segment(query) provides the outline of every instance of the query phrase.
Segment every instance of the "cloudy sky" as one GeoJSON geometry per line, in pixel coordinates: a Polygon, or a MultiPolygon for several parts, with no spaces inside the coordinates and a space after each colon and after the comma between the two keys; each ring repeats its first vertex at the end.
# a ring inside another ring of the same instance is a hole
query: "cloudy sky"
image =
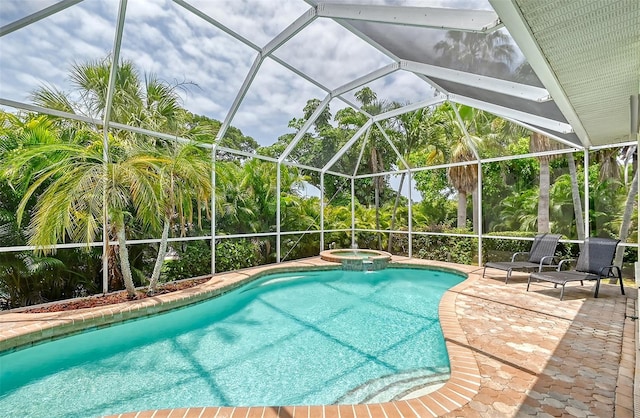
{"type": "MultiPolygon", "coordinates": [[[[170,83],[184,83],[183,104],[190,111],[220,120],[224,120],[256,56],[254,49],[201,19],[171,0],[128,0],[120,58],[134,62],[142,74],[151,73],[170,83]]],[[[86,0],[63,11],[0,38],[0,97],[29,103],[29,94],[41,85],[52,85],[63,91],[70,91],[68,73],[72,64],[105,58],[113,48],[118,0],[86,0]]],[[[276,51],[274,55],[332,89],[390,63],[390,59],[330,19],[318,19],[276,51]]],[[[262,65],[231,124],[264,145],[272,144],[280,135],[292,131],[287,125],[291,117],[300,117],[305,103],[312,98],[323,99],[327,93],[268,58],[262,65]]],[[[191,4],[259,47],[263,46],[311,7],[304,0],[186,0],[191,4]]],[[[370,84],[380,99],[417,102],[429,98],[433,94],[425,87],[416,88],[415,76],[401,71],[370,84]]],[[[0,5],[0,27],[55,3],[55,0],[1,0],[0,5]]],[[[461,1],[441,0],[390,1],[386,3],[428,6],[457,6],[461,1]]],[[[346,104],[335,99],[331,104],[332,113],[346,104]]],[[[366,3],[385,3],[381,1],[360,1],[366,3]]]]}

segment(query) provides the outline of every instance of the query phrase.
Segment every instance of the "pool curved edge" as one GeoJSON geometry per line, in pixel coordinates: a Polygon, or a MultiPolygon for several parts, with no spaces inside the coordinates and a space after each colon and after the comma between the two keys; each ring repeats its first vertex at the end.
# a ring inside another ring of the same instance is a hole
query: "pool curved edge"
{"type": "MultiPolygon", "coordinates": [[[[370,418],[400,416],[421,418],[442,416],[465,405],[478,393],[480,386],[480,374],[478,364],[456,315],[455,306],[457,294],[477,280],[476,267],[393,256],[392,265],[399,267],[424,267],[440,269],[466,275],[467,279],[446,291],[440,302],[439,309],[440,321],[450,361],[451,377],[442,387],[433,392],[412,399],[375,404],[304,406],[226,407],[204,407],[155,410],[147,411],[144,415],[180,417],[193,416],[287,418],[313,417],[336,418],[349,416],[370,418]]],[[[314,256],[314,258],[268,266],[263,266],[236,272],[218,274],[206,283],[193,288],[136,301],[132,301],[110,306],[43,314],[8,312],[0,314],[0,352],[26,346],[93,327],[100,327],[181,307],[225,293],[267,274],[296,269],[334,269],[336,265],[314,256]]],[[[134,412],[115,416],[141,416],[134,412]]]]}
{"type": "MultiPolygon", "coordinates": [[[[332,249],[320,252],[320,258],[323,260],[336,263],[340,263],[346,260],[357,261],[362,261],[362,257],[340,254],[351,251],[347,249],[332,249]]],[[[367,257],[367,259],[373,261],[373,260],[388,261],[392,260],[392,254],[384,251],[379,250],[365,249],[358,249],[352,251],[357,251],[365,253],[371,253],[372,255],[367,257]]]]}

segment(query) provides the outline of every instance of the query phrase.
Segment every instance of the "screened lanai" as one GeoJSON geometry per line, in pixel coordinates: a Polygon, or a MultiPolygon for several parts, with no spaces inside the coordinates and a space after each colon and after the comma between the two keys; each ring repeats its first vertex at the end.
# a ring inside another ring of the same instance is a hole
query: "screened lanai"
{"type": "MultiPolygon", "coordinates": [[[[638,249],[636,151],[638,140],[638,96],[640,89],[640,4],[632,0],[555,2],[551,0],[387,1],[135,1],[64,0],[58,1],[5,1],[0,4],[0,104],[5,115],[47,115],[98,135],[103,143],[99,154],[105,166],[118,159],[114,138],[135,137],[150,147],[159,144],[195,144],[209,154],[207,200],[190,205],[195,214],[170,225],[168,257],[180,258],[189,243],[204,243],[207,262],[201,275],[244,265],[228,261],[228,252],[249,239],[265,264],[314,255],[329,247],[375,247],[403,255],[480,265],[516,242],[526,246],[536,232],[559,232],[567,246],[580,243],[586,236],[609,235],[622,239],[626,277],[632,277],[638,249]],[[135,118],[122,117],[121,68],[133,68],[139,74],[142,109],[135,118]],[[172,108],[157,100],[148,87],[155,80],[175,94],[179,106],[191,118],[180,129],[170,122],[172,108]],[[543,174],[553,194],[543,228],[538,205],[543,174]],[[103,69],[102,86],[89,85],[78,70],[90,63],[103,69]],[[448,130],[439,131],[446,122],[410,127],[418,112],[448,117],[448,130]],[[274,180],[261,196],[243,192],[258,174],[274,180]],[[461,189],[446,181],[456,169],[466,172],[466,186],[461,189]],[[226,164],[246,168],[241,182],[226,164]],[[449,251],[425,251],[428,242],[432,247],[450,246],[449,251]],[[248,221],[240,216],[238,208],[256,215],[248,221]],[[634,212],[624,216],[628,195],[634,212]],[[257,206],[243,206],[246,199],[261,203],[257,206]],[[532,146],[533,138],[542,138],[541,146],[532,146]],[[315,208],[300,216],[303,205],[315,208]],[[378,208],[388,204],[382,220],[378,208]]],[[[118,245],[104,190],[104,202],[81,234],[61,233],[57,242],[43,245],[25,228],[37,203],[6,205],[0,253],[9,258],[36,250],[55,249],[58,256],[89,247],[96,251],[91,268],[102,277],[101,291],[107,292],[118,261],[108,250],[118,245]],[[8,216],[26,208],[23,220],[8,216]]],[[[147,251],[161,243],[162,228],[137,221],[132,211],[125,211],[126,246],[134,256],[153,265],[147,251]]],[[[27,185],[14,178],[2,182],[11,192],[27,185]]],[[[69,206],[82,219],[83,207],[69,206]]]]}

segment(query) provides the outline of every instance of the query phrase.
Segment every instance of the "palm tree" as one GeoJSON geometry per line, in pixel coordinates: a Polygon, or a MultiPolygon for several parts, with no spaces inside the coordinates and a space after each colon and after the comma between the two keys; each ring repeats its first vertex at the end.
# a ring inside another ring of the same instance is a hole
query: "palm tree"
{"type": "MultiPolygon", "coordinates": [[[[459,119],[453,107],[457,105],[451,104],[439,108],[437,113],[444,128],[442,132],[449,138],[452,149],[451,163],[464,163],[477,160],[474,151],[482,141],[479,135],[487,128],[483,124],[488,120],[483,112],[470,107],[459,105],[458,109],[459,119]]],[[[467,196],[477,191],[478,167],[477,163],[469,163],[448,167],[447,176],[453,187],[457,190],[458,194],[457,227],[461,229],[466,228],[466,220],[467,196]]],[[[473,219],[474,231],[477,231],[476,203],[474,198],[473,207],[473,219]]]]}
{"type": "MultiPolygon", "coordinates": [[[[186,124],[187,115],[180,105],[179,89],[184,88],[184,84],[171,85],[159,80],[155,75],[145,75],[143,82],[133,63],[123,60],[116,68],[115,86],[111,108],[111,121],[172,134],[191,133],[195,136],[200,135],[198,130],[186,124]]],[[[71,113],[84,114],[93,118],[102,119],[105,112],[110,73],[113,62],[109,56],[101,60],[73,65],[70,74],[74,94],[67,94],[50,87],[42,87],[33,93],[33,101],[40,106],[62,110],[71,113]],[[73,101],[68,97],[79,97],[78,101],[73,101]]],[[[158,145],[160,149],[171,149],[165,142],[126,131],[111,130],[111,139],[116,140],[116,148],[109,148],[108,161],[103,161],[106,173],[112,165],[126,164],[130,156],[139,162],[146,159],[150,166],[138,172],[139,177],[147,173],[149,180],[172,178],[176,172],[175,165],[157,154],[158,149],[142,151],[139,147],[146,142],[150,145],[158,145]]],[[[127,250],[123,243],[125,220],[123,208],[116,208],[115,212],[110,206],[107,211],[112,215],[103,226],[105,233],[113,232],[120,243],[118,247],[122,273],[128,290],[132,283],[131,274],[127,250]]],[[[176,196],[183,192],[176,191],[175,185],[183,182],[173,183],[168,196],[157,195],[156,200],[164,202],[165,210],[157,212],[158,220],[153,221],[154,226],[167,220],[169,208],[176,203],[176,196]]],[[[88,132],[87,128],[77,124],[72,125],[73,129],[69,131],[72,136],[74,132],[88,132]]],[[[155,269],[150,282],[152,292],[158,277],[159,269],[155,269]]],[[[133,192],[138,186],[133,184],[128,188],[124,185],[113,192],[120,193],[127,189],[133,192]]],[[[158,259],[165,257],[161,244],[158,259]]],[[[180,155],[179,147],[173,151],[173,156],[180,155]]],[[[101,183],[108,188],[109,179],[101,183]]],[[[110,190],[105,189],[104,194],[109,196],[110,190]]],[[[141,182],[142,178],[128,180],[141,182]]],[[[122,196],[115,200],[127,200],[122,196]]],[[[163,189],[157,188],[158,194],[163,189]]],[[[149,224],[149,219],[142,222],[149,224]]],[[[108,255],[112,249],[107,248],[108,255]]],[[[96,134],[95,130],[89,134],[96,134]]]]}
{"type": "MultiPolygon", "coordinates": [[[[538,213],[537,217],[538,233],[550,232],[550,180],[551,176],[550,169],[550,161],[558,157],[550,156],[538,156],[539,166],[539,201],[537,209],[538,213]]],[[[562,145],[548,137],[536,132],[531,132],[526,129],[511,123],[505,123],[499,126],[497,135],[510,137],[529,135],[529,151],[533,153],[547,151],[559,150],[562,149],[562,145]]],[[[577,170],[573,153],[568,153],[567,158],[571,183],[571,192],[578,239],[584,240],[584,217],[583,217],[581,196],[579,191],[577,170]]]]}
{"type": "MultiPolygon", "coordinates": [[[[568,161],[569,171],[571,183],[572,199],[576,224],[576,228],[577,236],[580,241],[583,241],[585,237],[585,233],[584,218],[582,206],[582,201],[578,185],[578,174],[573,153],[569,153],[567,157],[568,161]]],[[[582,250],[582,244],[579,244],[580,249],[582,250]]]]}
{"type": "MultiPolygon", "coordinates": [[[[555,157],[548,155],[537,157],[540,163],[539,184],[538,222],[538,233],[550,233],[550,218],[549,214],[550,194],[550,161],[555,157]]],[[[561,148],[558,143],[543,135],[536,132],[532,132],[530,138],[530,150],[532,153],[544,151],[556,150],[561,148]]]]}
{"type": "Polygon", "coordinates": [[[225,161],[216,162],[216,197],[215,202],[216,224],[217,230],[223,233],[247,233],[252,232],[251,219],[254,215],[253,203],[252,198],[242,184],[244,175],[243,168],[237,163],[225,161]]]}
{"type": "MultiPolygon", "coordinates": [[[[178,91],[185,88],[185,83],[171,85],[162,81],[152,74],[144,74],[144,83],[134,64],[129,61],[122,61],[117,65],[113,98],[111,109],[111,121],[167,133],[177,133],[184,129],[185,111],[180,106],[180,98],[178,91]]],[[[97,119],[102,119],[104,115],[112,61],[110,56],[103,59],[73,65],[69,75],[72,88],[72,95],[44,85],[32,94],[32,101],[40,106],[88,116],[97,119]],[[69,97],[80,97],[76,102],[69,97]]],[[[119,136],[131,136],[138,135],[120,131],[119,136]]]]}
{"type": "Polygon", "coordinates": [[[515,49],[509,36],[501,31],[495,31],[488,34],[454,31],[448,31],[444,39],[434,45],[435,52],[440,54],[439,62],[444,66],[475,73],[497,77],[511,73],[511,64],[515,55],[515,49]]]}
{"type": "Polygon", "coordinates": [[[103,223],[103,192],[106,193],[106,201],[110,224],[109,228],[117,238],[121,270],[129,296],[136,297],[126,244],[125,218],[133,214],[147,227],[156,228],[161,207],[159,188],[158,166],[162,161],[150,155],[149,150],[137,146],[125,145],[114,137],[110,137],[109,145],[115,157],[105,165],[102,155],[103,141],[95,131],[88,131],[83,135],[55,143],[41,143],[28,147],[13,155],[3,163],[3,170],[10,179],[32,180],[24,195],[17,210],[18,219],[22,219],[27,203],[34,196],[38,196],[27,231],[29,244],[37,247],[39,252],[47,254],[54,251],[48,247],[68,239],[92,243],[101,230],[107,228],[103,223]],[[31,167],[27,172],[23,167],[31,167]]]}
{"type": "Polygon", "coordinates": [[[211,163],[208,153],[195,144],[181,144],[171,143],[161,147],[156,147],[156,157],[158,161],[159,170],[158,174],[162,192],[161,198],[163,229],[157,257],[153,272],[149,282],[149,293],[155,293],[166,253],[168,236],[172,224],[178,223],[181,236],[185,236],[188,223],[193,225],[193,218],[194,210],[197,214],[199,226],[203,206],[208,212],[208,204],[211,194],[211,180],[209,172],[211,168],[211,163]]]}
{"type": "MultiPolygon", "coordinates": [[[[636,196],[638,192],[638,171],[636,166],[635,171],[631,184],[628,187],[628,191],[620,224],[619,233],[619,237],[622,242],[625,242],[628,238],[631,227],[631,219],[634,212],[634,208],[636,204],[636,196]]],[[[618,266],[622,266],[624,254],[624,248],[619,248],[615,257],[614,264],[618,266]]],[[[634,162],[637,157],[637,147],[634,147],[626,152],[634,162]]]]}

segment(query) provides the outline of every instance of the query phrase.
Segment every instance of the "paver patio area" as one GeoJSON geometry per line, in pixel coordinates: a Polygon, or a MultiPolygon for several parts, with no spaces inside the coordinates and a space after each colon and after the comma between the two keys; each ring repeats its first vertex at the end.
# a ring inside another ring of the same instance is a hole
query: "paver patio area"
{"type": "MultiPolygon", "coordinates": [[[[443,300],[447,312],[453,316],[456,332],[448,332],[449,324],[442,323],[450,354],[458,357],[458,348],[467,352],[465,362],[475,359],[479,376],[455,378],[464,387],[466,381],[480,382],[469,384],[473,391],[458,386],[458,392],[442,392],[445,398],[433,396],[432,400],[451,401],[460,407],[446,408],[452,412],[438,414],[426,403],[416,400],[374,405],[307,407],[225,408],[190,408],[126,414],[121,416],[133,416],[256,417],[361,417],[376,418],[441,416],[456,417],[634,417],[633,385],[635,368],[635,323],[632,318],[637,300],[637,290],[627,287],[625,297],[616,285],[602,283],[599,299],[593,298],[593,283],[568,285],[563,302],[559,300],[560,290],[547,283],[532,283],[530,291],[526,292],[527,278],[526,274],[515,274],[508,284],[504,285],[504,271],[488,270],[485,278],[481,278],[482,268],[393,257],[396,262],[447,266],[466,272],[470,277],[465,283],[450,290],[443,300]]],[[[54,317],[35,314],[3,313],[0,317],[0,340],[23,333],[24,327],[38,327],[35,319],[62,320],[60,313],[54,317]]],[[[315,258],[301,261],[295,264],[326,265],[324,261],[315,258]]],[[[194,289],[183,293],[193,298],[194,289]]],[[[452,377],[456,365],[452,357],[452,377]]]]}
{"type": "Polygon", "coordinates": [[[624,316],[633,316],[638,293],[633,289],[627,288],[625,297],[615,285],[603,285],[598,299],[593,298],[593,283],[567,287],[564,300],[559,300],[560,290],[547,283],[532,283],[530,291],[526,293],[527,275],[515,275],[508,285],[504,285],[504,272],[488,270],[487,278],[481,278],[458,294],[456,301],[456,314],[476,357],[481,375],[481,386],[478,394],[466,405],[447,416],[478,417],[560,416],[575,417],[633,417],[633,381],[635,362],[634,321],[624,316]]]}

